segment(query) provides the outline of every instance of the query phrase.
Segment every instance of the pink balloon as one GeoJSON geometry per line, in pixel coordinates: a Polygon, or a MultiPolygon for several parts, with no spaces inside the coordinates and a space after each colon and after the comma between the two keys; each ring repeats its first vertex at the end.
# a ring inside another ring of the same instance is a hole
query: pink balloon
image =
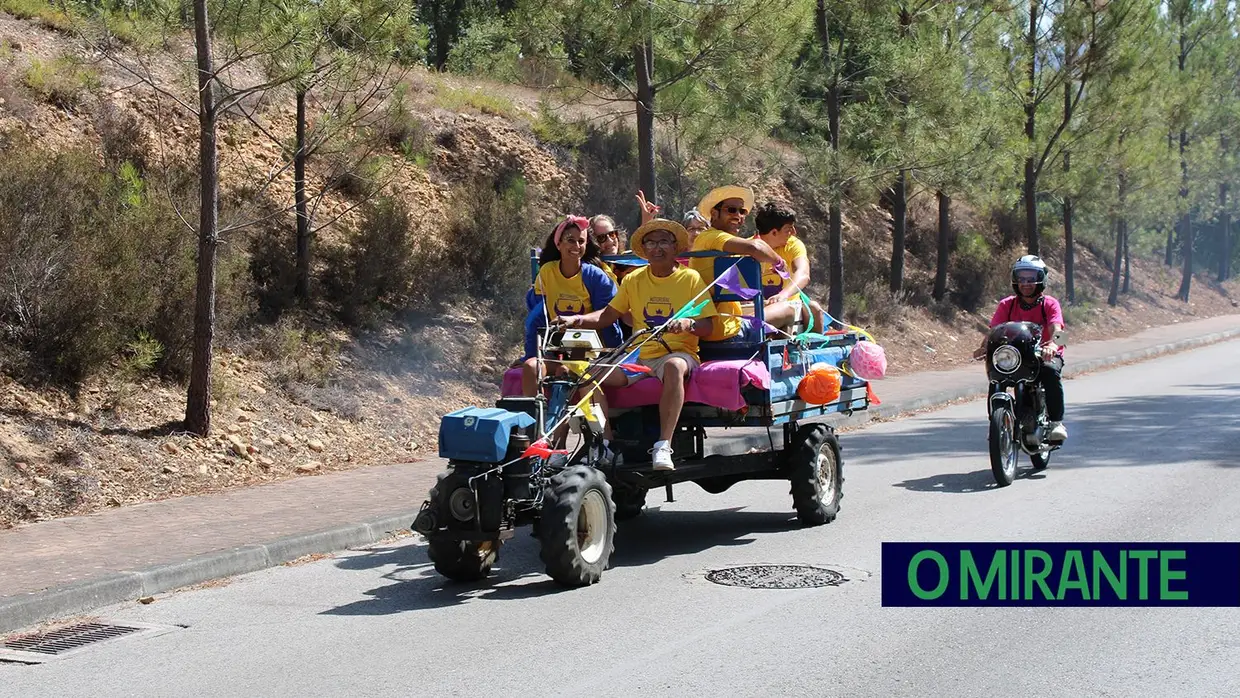
{"type": "Polygon", "coordinates": [[[857,342],[852,349],[849,358],[849,366],[856,376],[864,380],[879,380],[884,378],[887,365],[884,349],[878,344],[863,340],[857,342]]]}

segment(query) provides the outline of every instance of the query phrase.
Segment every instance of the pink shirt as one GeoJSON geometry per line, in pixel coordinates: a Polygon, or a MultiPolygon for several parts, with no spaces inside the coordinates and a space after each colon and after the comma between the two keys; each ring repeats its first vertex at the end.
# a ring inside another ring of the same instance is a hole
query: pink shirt
{"type": "MultiPolygon", "coordinates": [[[[1065,325],[1060,304],[1055,298],[1044,294],[1038,303],[1028,310],[1022,308],[1015,295],[1005,298],[999,302],[990,322],[990,327],[994,327],[1005,322],[1032,322],[1042,326],[1042,344],[1046,344],[1052,341],[1053,335],[1052,324],[1056,324],[1062,327],[1065,325]]],[[[1063,355],[1063,349],[1061,345],[1056,354],[1063,355]]]]}

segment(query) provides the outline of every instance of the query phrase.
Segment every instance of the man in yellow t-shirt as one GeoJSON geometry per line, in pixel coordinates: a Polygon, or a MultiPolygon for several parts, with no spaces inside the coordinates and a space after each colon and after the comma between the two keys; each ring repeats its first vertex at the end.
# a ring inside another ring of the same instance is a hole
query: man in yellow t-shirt
{"type": "MultiPolygon", "coordinates": [[[[784,261],[768,244],[757,238],[743,238],[738,235],[747,215],[753,209],[754,197],[750,189],[737,186],[724,186],[712,190],[700,201],[697,210],[710,218],[710,228],[698,234],[692,247],[693,251],[721,251],[731,254],[748,256],[778,268],[784,268],[784,261]]],[[[739,335],[746,328],[741,303],[734,301],[727,301],[716,304],[721,321],[716,323],[713,331],[705,341],[722,341],[739,335]]],[[[705,284],[714,284],[716,258],[711,257],[691,258],[690,265],[699,274],[705,284]]]]}
{"type": "MultiPolygon", "coordinates": [[[[699,338],[709,335],[715,324],[716,309],[710,300],[706,285],[695,271],[678,265],[676,256],[688,250],[688,233],[680,224],[670,220],[656,219],[644,224],[634,232],[630,246],[634,253],[648,261],[649,265],[625,276],[618,292],[606,308],[593,313],[561,318],[567,327],[593,329],[608,326],[626,312],[632,315],[635,331],[663,327],[659,336],[640,345],[639,363],[650,368],[653,375],[663,382],[659,406],[661,435],[651,452],[654,470],[674,470],[670,444],[685,400],[685,382],[700,363],[698,356],[699,338]],[[670,319],[679,309],[704,299],[708,301],[696,318],[670,319]]],[[[649,376],[631,379],[618,370],[613,370],[601,381],[604,386],[620,387],[649,376]]]]}
{"type": "MultiPolygon", "coordinates": [[[[762,294],[764,298],[766,322],[778,327],[786,327],[798,321],[804,322],[804,310],[801,293],[808,285],[810,280],[810,266],[806,247],[796,235],[796,214],[789,206],[769,201],[756,212],[755,221],[758,237],[769,245],[784,261],[790,278],[786,279],[770,264],[762,263],[762,294]]],[[[814,315],[814,330],[821,333],[825,328],[825,312],[819,303],[811,299],[809,303],[810,310],[814,315]]]]}

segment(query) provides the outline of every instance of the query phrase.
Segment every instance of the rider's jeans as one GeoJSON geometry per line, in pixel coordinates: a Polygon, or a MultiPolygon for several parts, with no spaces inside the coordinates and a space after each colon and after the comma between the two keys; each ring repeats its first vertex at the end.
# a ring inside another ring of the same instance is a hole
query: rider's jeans
{"type": "Polygon", "coordinates": [[[1064,420],[1064,395],[1062,379],[1063,359],[1059,355],[1049,361],[1044,362],[1039,378],[1045,390],[1047,413],[1047,419],[1053,422],[1064,420]]]}

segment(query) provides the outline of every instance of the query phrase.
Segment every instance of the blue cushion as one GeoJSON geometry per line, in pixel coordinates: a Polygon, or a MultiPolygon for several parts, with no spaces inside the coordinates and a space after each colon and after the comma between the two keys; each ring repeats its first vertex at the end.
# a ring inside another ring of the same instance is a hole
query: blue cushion
{"type": "Polygon", "coordinates": [[[727,360],[738,360],[749,359],[758,352],[764,340],[763,333],[752,325],[750,321],[744,320],[742,327],[742,331],[733,337],[719,341],[699,341],[699,356],[702,361],[727,360]]]}

